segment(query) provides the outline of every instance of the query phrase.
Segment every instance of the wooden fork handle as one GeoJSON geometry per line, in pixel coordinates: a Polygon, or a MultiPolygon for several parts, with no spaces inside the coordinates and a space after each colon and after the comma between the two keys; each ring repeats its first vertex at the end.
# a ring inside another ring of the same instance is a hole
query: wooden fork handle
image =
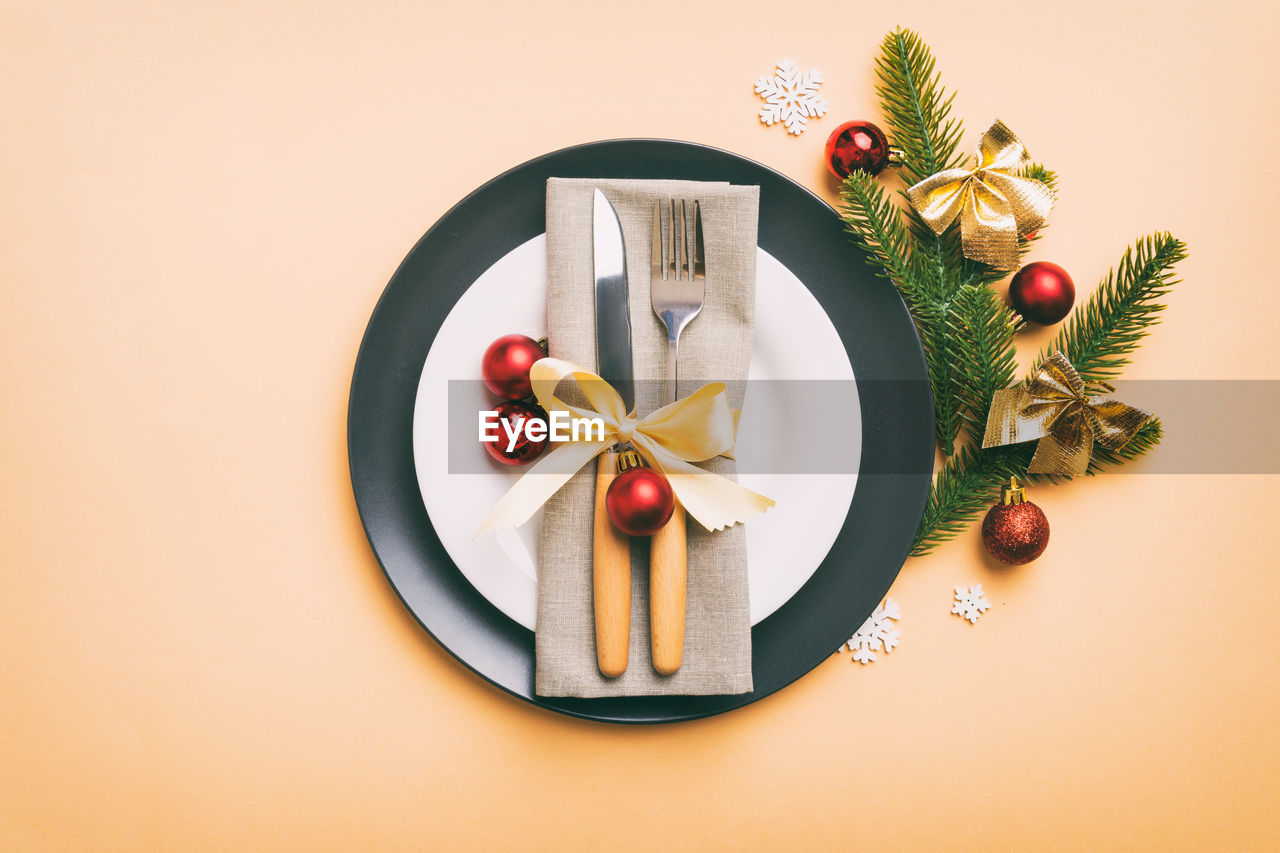
{"type": "Polygon", "coordinates": [[[630,538],[613,527],[609,519],[605,502],[606,493],[615,476],[618,454],[605,451],[598,458],[593,527],[593,592],[596,645],[598,668],[605,677],[615,678],[624,673],[628,666],[631,593],[630,538]]]}
{"type": "Polygon", "coordinates": [[[650,580],[651,655],[654,669],[662,675],[674,674],[681,667],[685,632],[687,561],[686,536],[686,512],[677,501],[672,517],[666,525],[653,535],[651,542],[650,580]]]}

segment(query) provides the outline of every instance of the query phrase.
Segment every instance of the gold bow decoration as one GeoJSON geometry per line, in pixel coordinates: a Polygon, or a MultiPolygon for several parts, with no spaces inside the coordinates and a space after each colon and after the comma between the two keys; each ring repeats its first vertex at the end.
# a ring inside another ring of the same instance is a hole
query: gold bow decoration
{"type": "Polygon", "coordinates": [[[476,535],[523,523],[593,457],[629,441],[651,466],[663,472],[684,509],[709,531],[720,530],[770,509],[775,501],[692,464],[723,455],[730,456],[736,439],[738,413],[731,409],[724,383],[707,383],[691,395],[658,409],[641,419],[627,411],[618,392],[601,377],[567,361],[545,357],[532,365],[530,375],[535,397],[549,416],[562,410],[574,419],[600,418],[604,424],[604,439],[566,441],[536,462],[499,501],[476,535]],[[591,408],[571,405],[556,395],[559,384],[566,379],[573,379],[591,408]]]}
{"type": "Polygon", "coordinates": [[[1014,270],[1019,266],[1018,237],[1035,231],[1043,226],[1054,201],[1052,190],[1043,182],[1018,174],[1030,161],[1024,146],[1008,127],[998,120],[982,136],[975,153],[977,164],[973,169],[949,169],[932,175],[907,190],[909,200],[926,224],[939,236],[959,216],[961,222],[963,256],[1003,270],[1014,270]]]}
{"type": "MultiPolygon", "coordinates": [[[[1040,439],[1028,469],[1029,473],[1076,476],[1086,473],[1095,441],[1112,450],[1118,449],[1130,441],[1153,415],[1112,399],[1088,395],[1086,385],[1068,359],[1060,352],[1054,352],[1023,386],[994,392],[983,441],[984,448],[1040,439]]],[[[1108,385],[1103,385],[1107,391],[1115,391],[1108,385]]]]}

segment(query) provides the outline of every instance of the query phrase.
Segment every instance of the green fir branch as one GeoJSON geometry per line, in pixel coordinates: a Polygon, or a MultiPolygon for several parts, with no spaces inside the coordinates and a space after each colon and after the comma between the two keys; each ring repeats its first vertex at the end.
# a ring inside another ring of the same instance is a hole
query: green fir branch
{"type": "MultiPolygon", "coordinates": [[[[990,287],[1007,273],[964,257],[958,222],[937,236],[908,203],[904,212],[874,178],[856,172],[844,182],[842,214],[848,230],[879,275],[890,280],[902,294],[920,333],[933,390],[937,440],[948,459],[934,481],[911,554],[920,556],[956,535],[991,505],[999,486],[1014,475],[1036,481],[1053,481],[1059,478],[1025,473],[1037,445],[1031,442],[982,450],[980,444],[993,393],[1015,383],[1015,334],[1020,322],[990,287]]],[[[1098,382],[1115,376],[1164,308],[1159,301],[1176,283],[1171,267],[1187,256],[1184,244],[1165,233],[1139,240],[1086,304],[1079,307],[1050,350],[1063,351],[1087,381],[1098,382]]],[[[955,95],[944,90],[932,53],[916,33],[900,28],[885,37],[876,63],[877,91],[893,143],[905,153],[899,175],[909,185],[966,161],[966,154],[958,150],[964,126],[950,115],[955,95]]],[[[1139,457],[1160,443],[1162,425],[1154,418],[1126,446],[1115,452],[1096,444],[1088,473],[1139,457]]],[[[1057,194],[1057,175],[1040,163],[1031,163],[1020,174],[1043,182],[1057,194]]],[[[1018,241],[1024,255],[1039,235],[1018,241]]]]}
{"type": "MultiPolygon", "coordinates": [[[[885,36],[877,63],[877,92],[894,142],[904,153],[901,176],[911,184],[964,160],[955,152],[963,132],[963,123],[949,116],[954,97],[942,89],[934,58],[920,36],[903,28],[885,36]]],[[[951,317],[953,297],[966,279],[956,276],[969,270],[952,263],[960,250],[958,225],[938,236],[929,229],[910,206],[912,281],[903,297],[917,306],[915,316],[925,342],[936,415],[935,433],[940,447],[949,455],[953,450],[960,424],[956,386],[958,377],[951,317]]]]}
{"type": "Polygon", "coordinates": [[[939,171],[956,166],[964,159],[956,156],[956,149],[963,133],[963,122],[949,117],[955,94],[948,94],[940,83],[940,74],[935,69],[935,60],[925,42],[914,32],[900,28],[885,37],[877,63],[878,82],[876,90],[895,143],[904,153],[903,175],[908,183],[915,183],[939,171]]]}
{"type": "Polygon", "coordinates": [[[935,426],[939,442],[950,448],[957,431],[952,398],[947,393],[953,386],[954,355],[944,321],[950,307],[944,299],[939,299],[939,289],[917,262],[911,250],[912,240],[901,213],[876,179],[856,170],[844,182],[841,193],[843,203],[841,212],[847,228],[877,274],[892,281],[902,295],[917,326],[926,357],[937,416],[935,426]]]}
{"type": "Polygon", "coordinates": [[[961,414],[966,437],[973,444],[980,445],[985,427],[986,417],[995,391],[1009,387],[1014,383],[1016,372],[1015,326],[1013,313],[988,286],[968,286],[956,296],[953,324],[957,356],[967,370],[963,380],[957,384],[957,397],[962,407],[961,414]]]}
{"type": "Polygon", "coordinates": [[[948,461],[933,482],[922,519],[910,552],[910,556],[923,556],[939,545],[952,539],[968,527],[969,523],[992,505],[992,494],[1011,476],[1023,476],[1032,454],[1018,444],[985,451],[969,446],[963,446],[948,461]]]}
{"type": "Polygon", "coordinates": [[[1165,306],[1158,301],[1180,281],[1174,277],[1173,266],[1187,257],[1186,244],[1166,232],[1143,238],[1125,252],[1117,270],[1109,272],[1087,303],[1076,308],[1069,323],[1062,329],[1052,346],[1038,357],[1036,367],[1055,351],[1062,351],[1086,382],[1106,381],[1116,376],[1151,328],[1159,322],[1159,315],[1165,306]]]}
{"type": "MultiPolygon", "coordinates": [[[[1141,239],[1124,254],[1117,271],[1108,275],[1092,298],[1077,311],[1050,351],[1042,354],[1032,373],[1052,351],[1060,349],[1088,382],[1112,379],[1149,329],[1158,322],[1163,305],[1156,301],[1177,283],[1171,266],[1186,257],[1186,245],[1166,233],[1141,239]]],[[[996,487],[1012,475],[1034,480],[1069,479],[1026,474],[1036,443],[1029,443],[978,450],[966,447],[950,459],[936,478],[911,554],[922,556],[963,529],[991,501],[996,487]]],[[[1114,451],[1095,443],[1088,471],[1090,475],[1149,453],[1162,439],[1162,423],[1155,417],[1124,447],[1114,451]]]]}
{"type": "Polygon", "coordinates": [[[868,257],[868,261],[881,277],[887,277],[897,287],[910,307],[914,308],[926,301],[916,284],[916,277],[909,263],[910,238],[899,211],[877,180],[867,173],[855,170],[844,180],[841,190],[842,205],[841,212],[847,230],[855,239],[857,245],[868,257]]]}

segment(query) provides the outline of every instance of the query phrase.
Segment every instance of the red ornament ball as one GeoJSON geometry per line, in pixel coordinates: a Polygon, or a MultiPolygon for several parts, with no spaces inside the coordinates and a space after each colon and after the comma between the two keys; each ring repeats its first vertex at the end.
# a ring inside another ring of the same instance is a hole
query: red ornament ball
{"type": "Polygon", "coordinates": [[[538,341],[521,334],[509,334],[499,338],[489,345],[483,356],[481,370],[485,384],[491,393],[503,399],[516,400],[530,396],[532,391],[529,373],[532,364],[547,355],[538,341]]]}
{"type": "Polygon", "coordinates": [[[873,176],[878,174],[888,165],[890,158],[890,147],[884,132],[875,124],[864,121],[849,121],[836,128],[826,141],[825,154],[828,168],[835,177],[842,180],[855,170],[863,171],[873,176]]]}
{"type": "Polygon", "coordinates": [[[546,412],[536,403],[522,400],[511,400],[500,403],[496,408],[499,423],[496,430],[498,438],[496,442],[481,442],[492,458],[503,465],[514,466],[527,463],[537,458],[547,447],[549,439],[544,430],[541,439],[531,440],[524,430],[525,421],[531,418],[547,422],[546,412]],[[514,432],[519,432],[513,445],[507,428],[514,432]]]}
{"type": "MultiPolygon", "coordinates": [[[[993,557],[1009,565],[1020,565],[1033,561],[1043,553],[1048,543],[1050,531],[1046,516],[1039,507],[1019,496],[1014,502],[997,504],[990,509],[983,521],[982,532],[984,546],[993,557]]],[[[1014,494],[1018,495],[1024,491],[1019,487],[1014,494]]]]}
{"type": "Polygon", "coordinates": [[[669,483],[661,473],[646,467],[636,467],[624,471],[616,476],[610,485],[606,494],[606,508],[611,522],[621,531],[631,536],[650,536],[663,527],[672,516],[674,508],[674,496],[669,483]]]}
{"type": "Polygon", "coordinates": [[[1025,318],[1040,325],[1050,325],[1061,321],[1071,310],[1075,297],[1075,289],[1071,277],[1061,266],[1050,262],[1040,261],[1024,265],[1013,278],[1010,284],[1009,297],[1014,309],[1025,318]]]}

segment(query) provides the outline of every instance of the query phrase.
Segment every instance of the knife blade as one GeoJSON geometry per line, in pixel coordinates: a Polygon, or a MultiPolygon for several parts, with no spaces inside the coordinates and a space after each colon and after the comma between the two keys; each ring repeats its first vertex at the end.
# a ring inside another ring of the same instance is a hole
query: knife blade
{"type": "Polygon", "coordinates": [[[598,372],[601,377],[610,382],[622,397],[629,413],[635,406],[635,396],[629,300],[624,244],[620,221],[615,209],[604,194],[598,189],[593,192],[593,233],[598,372]]]}
{"type": "MultiPolygon", "coordinates": [[[[630,639],[631,583],[630,540],[609,521],[605,498],[616,473],[618,454],[610,451],[598,457],[593,521],[593,600],[598,669],[607,678],[616,678],[624,673],[628,663],[630,639]]],[[[623,234],[617,211],[598,188],[593,195],[593,260],[594,268],[598,374],[617,389],[629,413],[635,407],[635,395],[629,302],[623,234]]]]}

